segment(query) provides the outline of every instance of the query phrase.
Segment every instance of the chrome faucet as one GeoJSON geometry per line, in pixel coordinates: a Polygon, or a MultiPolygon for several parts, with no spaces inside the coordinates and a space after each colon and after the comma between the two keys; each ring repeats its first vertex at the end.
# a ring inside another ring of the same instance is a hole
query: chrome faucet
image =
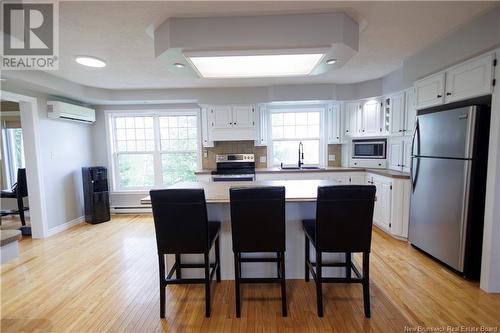
{"type": "Polygon", "coordinates": [[[303,162],[304,158],[303,143],[301,142],[299,142],[298,155],[298,167],[301,168],[301,166],[305,163],[303,162]]]}

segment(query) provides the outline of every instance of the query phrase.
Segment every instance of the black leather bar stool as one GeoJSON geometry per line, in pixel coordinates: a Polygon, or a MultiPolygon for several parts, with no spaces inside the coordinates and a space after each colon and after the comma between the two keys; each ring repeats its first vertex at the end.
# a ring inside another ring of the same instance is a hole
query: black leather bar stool
{"type": "Polygon", "coordinates": [[[221,279],[219,239],[220,222],[208,222],[204,189],[165,189],[163,190],[151,190],[150,194],[153,212],[159,260],[160,294],[160,317],[165,319],[165,287],[170,284],[205,284],[206,317],[210,317],[210,284],[215,272],[218,283],[221,279]],[[196,278],[182,279],[182,268],[205,268],[205,278],[196,278]],[[204,254],[204,264],[189,264],[181,262],[181,254],[194,254],[204,254]],[[165,277],[165,254],[175,254],[175,263],[165,277]],[[215,263],[209,263],[209,253],[215,243],[215,263]],[[175,271],[176,279],[172,278],[175,271]]]}
{"type": "Polygon", "coordinates": [[[285,187],[255,187],[253,188],[230,188],[230,200],[232,235],[235,269],[236,316],[240,318],[240,283],[281,283],[282,315],[287,317],[285,270],[285,187]],[[277,262],[277,278],[242,278],[241,273],[241,264],[250,262],[277,262]],[[260,253],[267,252],[275,253],[276,257],[265,258],[243,257],[243,253],[260,253]]]}
{"type": "Polygon", "coordinates": [[[370,185],[350,185],[346,186],[332,186],[318,187],[316,220],[303,220],[303,228],[305,232],[305,280],[309,282],[309,271],[312,275],[316,284],[318,317],[323,317],[322,283],[361,283],[363,287],[364,312],[366,317],[370,318],[369,277],[369,256],[371,245],[373,212],[376,188],[370,185]],[[346,267],[346,277],[322,277],[322,267],[346,267]],[[345,263],[329,262],[322,262],[322,256],[323,252],[345,253],[345,263]],[[351,254],[355,252],[361,252],[363,257],[362,276],[351,260],[351,254]],[[316,262],[310,262],[310,242],[316,250],[316,262]],[[356,277],[351,277],[351,271],[355,273],[356,277]]]}

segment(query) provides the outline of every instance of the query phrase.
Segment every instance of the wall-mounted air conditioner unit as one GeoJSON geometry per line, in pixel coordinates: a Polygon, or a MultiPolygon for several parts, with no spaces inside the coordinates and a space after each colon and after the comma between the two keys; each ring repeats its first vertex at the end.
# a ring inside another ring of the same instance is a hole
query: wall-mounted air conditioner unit
{"type": "Polygon", "coordinates": [[[96,119],[95,116],[95,110],[93,109],[77,105],[59,101],[48,101],[47,104],[48,117],[54,119],[61,119],[81,122],[90,123],[94,123],[96,119]]]}

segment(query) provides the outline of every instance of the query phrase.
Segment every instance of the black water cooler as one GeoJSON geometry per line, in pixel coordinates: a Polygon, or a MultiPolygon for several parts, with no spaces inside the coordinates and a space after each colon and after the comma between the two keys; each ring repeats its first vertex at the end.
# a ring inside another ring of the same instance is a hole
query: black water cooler
{"type": "Polygon", "coordinates": [[[92,224],[102,223],[110,220],[110,213],[109,194],[107,176],[107,169],[104,167],[84,167],[82,170],[82,175],[84,195],[85,221],[92,224]]]}

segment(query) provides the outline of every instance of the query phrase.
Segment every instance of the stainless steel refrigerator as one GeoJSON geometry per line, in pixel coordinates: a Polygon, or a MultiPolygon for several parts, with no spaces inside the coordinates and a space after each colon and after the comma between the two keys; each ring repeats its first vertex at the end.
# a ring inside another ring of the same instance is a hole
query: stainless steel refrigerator
{"type": "Polygon", "coordinates": [[[489,122],[489,110],[487,106],[473,105],[446,109],[436,109],[420,111],[417,117],[417,123],[412,145],[412,156],[411,177],[412,187],[410,217],[409,238],[410,243],[468,278],[479,278],[484,210],[484,202],[489,122]]]}

